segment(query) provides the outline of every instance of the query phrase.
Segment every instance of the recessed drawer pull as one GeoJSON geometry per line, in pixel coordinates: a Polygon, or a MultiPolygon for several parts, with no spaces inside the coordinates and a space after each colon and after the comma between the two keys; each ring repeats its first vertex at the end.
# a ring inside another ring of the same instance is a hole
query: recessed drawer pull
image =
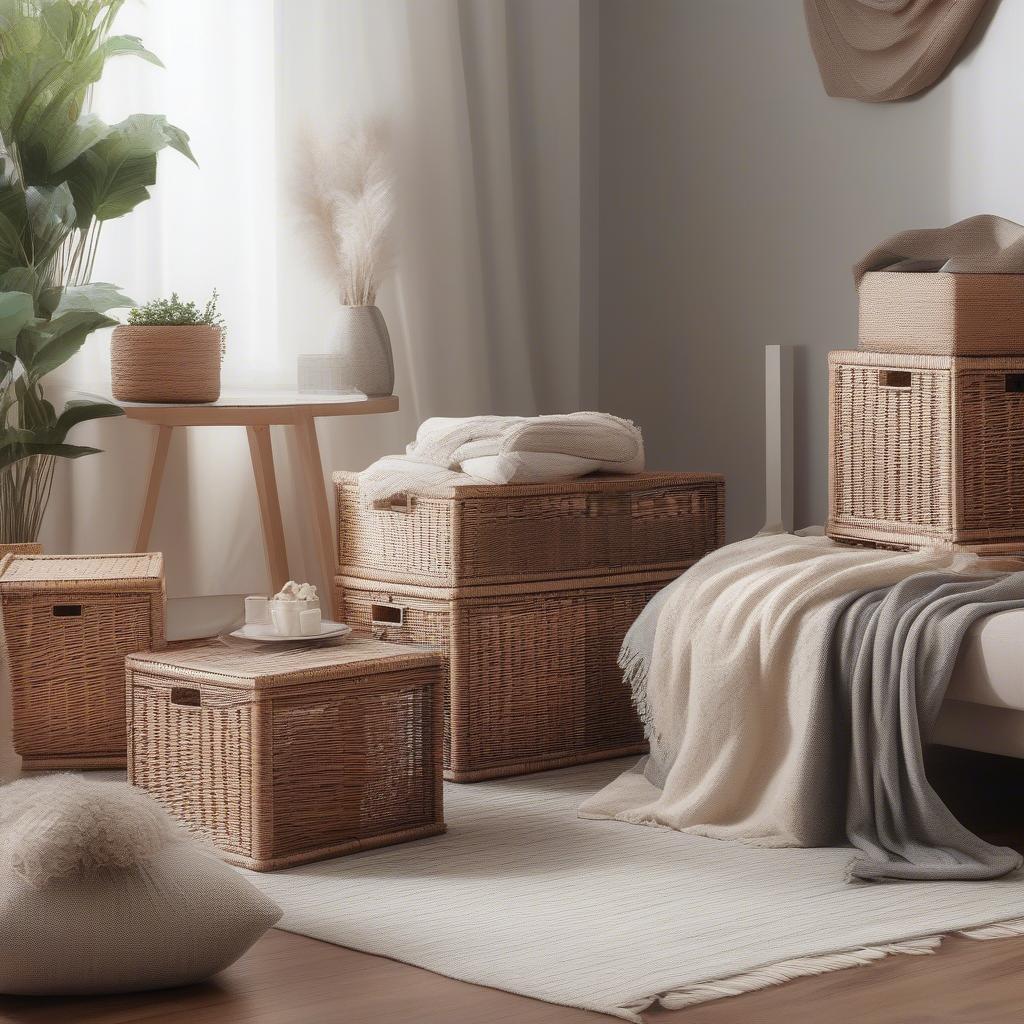
{"type": "Polygon", "coordinates": [[[897,370],[879,370],[879,386],[884,388],[901,389],[909,389],[912,385],[912,373],[909,371],[897,370]]]}
{"type": "Polygon", "coordinates": [[[82,605],[78,604],[62,604],[52,606],[52,615],[55,617],[80,617],[82,614],[82,605]]]}
{"type": "Polygon", "coordinates": [[[396,604],[374,603],[371,607],[371,625],[382,627],[400,627],[404,625],[404,607],[396,604]]]}

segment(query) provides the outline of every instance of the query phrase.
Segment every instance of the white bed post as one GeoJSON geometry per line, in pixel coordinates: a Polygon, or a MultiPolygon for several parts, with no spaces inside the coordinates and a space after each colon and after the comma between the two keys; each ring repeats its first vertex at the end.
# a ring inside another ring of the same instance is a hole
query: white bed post
{"type": "Polygon", "coordinates": [[[765,435],[766,527],[782,527],[787,531],[793,530],[793,389],[792,350],[790,346],[770,345],[765,347],[765,435]]]}

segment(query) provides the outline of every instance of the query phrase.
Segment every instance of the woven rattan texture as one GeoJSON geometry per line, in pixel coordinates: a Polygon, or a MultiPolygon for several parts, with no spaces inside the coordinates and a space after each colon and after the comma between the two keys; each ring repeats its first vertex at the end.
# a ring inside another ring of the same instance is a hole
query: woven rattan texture
{"type": "Polygon", "coordinates": [[[7,556],[0,565],[0,601],[2,605],[6,650],[11,674],[14,742],[26,768],[103,768],[124,765],[126,752],[124,656],[164,645],[164,598],[162,577],[160,556],[144,556],[77,558],[7,556]],[[134,570],[146,575],[111,577],[110,572],[128,573],[134,570]],[[64,562],[67,578],[58,579],[64,562]]]}
{"type": "Polygon", "coordinates": [[[446,725],[446,777],[454,781],[475,781],[640,752],[645,749],[643,732],[616,660],[624,634],[652,595],[675,577],[674,572],[563,582],[560,586],[542,588],[529,584],[484,590],[479,596],[452,596],[432,589],[377,584],[353,578],[338,579],[346,621],[356,629],[401,642],[436,644],[449,655],[446,725]]]}
{"type": "Polygon", "coordinates": [[[339,530],[339,561],[343,575],[402,584],[445,587],[490,585],[682,568],[724,541],[724,483],[719,476],[693,474],[598,475],[556,484],[457,488],[452,498],[414,498],[396,510],[372,509],[360,497],[356,474],[335,474],[339,530]]]}
{"type": "Polygon", "coordinates": [[[132,589],[161,590],[163,585],[163,558],[160,553],[106,554],[81,556],[65,555],[16,557],[0,562],[0,589],[14,589],[20,584],[27,584],[32,587],[51,583],[75,585],[113,583],[119,589],[127,583],[132,589]]]}
{"type": "Polygon", "coordinates": [[[864,350],[902,354],[974,355],[980,356],[1024,354],[1024,275],[873,272],[864,276],[859,287],[859,345],[864,350]]]}
{"type": "Polygon", "coordinates": [[[129,659],[130,737],[129,777],[134,784],[148,790],[195,834],[213,843],[229,861],[258,870],[272,870],[444,831],[441,785],[441,673],[439,657],[358,639],[342,646],[281,652],[255,652],[203,645],[164,657],[129,659]]]}
{"type": "Polygon", "coordinates": [[[201,325],[179,326],[140,326],[122,325],[114,329],[111,341],[111,377],[113,397],[120,401],[184,403],[216,401],[220,396],[221,332],[219,328],[201,325]]]}
{"type": "Polygon", "coordinates": [[[1024,358],[969,358],[837,352],[830,354],[830,505],[828,533],[836,538],[901,547],[932,546],[992,552],[1024,551],[1024,358]]]}

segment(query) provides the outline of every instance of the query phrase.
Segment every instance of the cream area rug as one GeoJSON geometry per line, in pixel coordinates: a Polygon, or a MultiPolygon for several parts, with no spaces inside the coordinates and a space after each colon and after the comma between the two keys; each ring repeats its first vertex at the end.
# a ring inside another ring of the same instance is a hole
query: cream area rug
{"type": "Polygon", "coordinates": [[[575,808],[629,766],[621,760],[504,780],[445,788],[447,835],[274,873],[246,875],[286,910],[280,928],[415,965],[456,979],[634,1021],[654,1002],[677,1008],[813,974],[869,962],[890,954],[926,954],[934,951],[944,933],[966,931],[977,939],[1024,934],[1024,873],[984,882],[847,883],[843,880],[850,849],[767,849],[619,822],[579,819],[575,808]]]}

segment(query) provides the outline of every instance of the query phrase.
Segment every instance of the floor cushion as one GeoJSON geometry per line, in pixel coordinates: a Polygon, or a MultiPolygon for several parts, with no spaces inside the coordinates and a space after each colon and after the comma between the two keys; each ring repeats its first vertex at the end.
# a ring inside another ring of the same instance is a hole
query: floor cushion
{"type": "Polygon", "coordinates": [[[0,786],[0,993],[25,995],[108,993],[178,986],[204,980],[232,963],[281,917],[281,909],[207,848],[188,836],[148,794],[124,783],[91,780],[75,775],[51,775],[0,786]]]}

